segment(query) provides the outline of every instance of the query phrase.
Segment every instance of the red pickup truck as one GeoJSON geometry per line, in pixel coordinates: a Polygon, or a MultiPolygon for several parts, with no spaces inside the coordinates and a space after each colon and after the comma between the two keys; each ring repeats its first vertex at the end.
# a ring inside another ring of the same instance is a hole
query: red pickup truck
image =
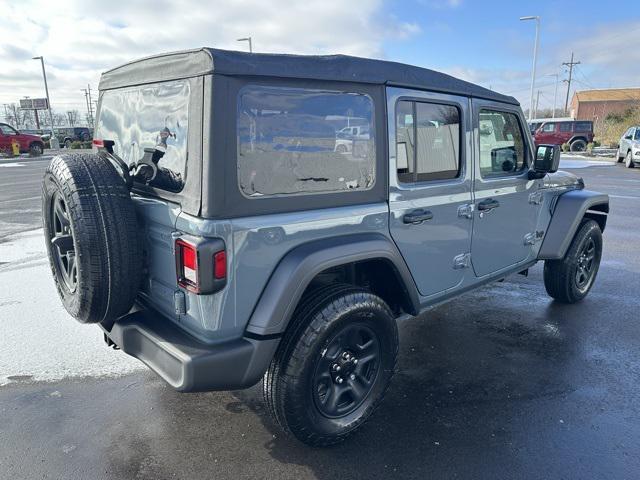
{"type": "Polygon", "coordinates": [[[575,152],[584,151],[588,143],[593,142],[593,121],[548,121],[543,123],[534,133],[534,138],[536,145],[544,144],[561,145],[567,142],[570,146],[570,150],[575,152]]]}
{"type": "Polygon", "coordinates": [[[12,143],[17,142],[19,146],[20,153],[30,153],[31,155],[38,156],[43,153],[44,145],[43,141],[39,136],[27,134],[23,134],[9,125],[4,123],[0,123],[0,152],[12,152],[12,143]]]}

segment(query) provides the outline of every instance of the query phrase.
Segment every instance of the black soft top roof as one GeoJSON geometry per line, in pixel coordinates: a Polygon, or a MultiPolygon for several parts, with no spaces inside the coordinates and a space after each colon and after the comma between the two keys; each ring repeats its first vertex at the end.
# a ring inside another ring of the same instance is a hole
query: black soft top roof
{"type": "Polygon", "coordinates": [[[103,90],[148,83],[178,79],[214,73],[226,75],[253,76],[263,76],[285,78],[312,79],[386,85],[422,89],[487,99],[514,104],[519,104],[516,99],[436,71],[395,62],[340,55],[309,56],[281,54],[249,53],[208,48],[162,54],[137,60],[104,72],[100,81],[99,89],[103,90]]]}

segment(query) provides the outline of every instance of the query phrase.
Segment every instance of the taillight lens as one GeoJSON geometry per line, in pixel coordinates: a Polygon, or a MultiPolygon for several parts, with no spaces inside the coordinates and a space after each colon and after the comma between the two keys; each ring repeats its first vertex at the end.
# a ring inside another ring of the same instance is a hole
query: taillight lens
{"type": "Polygon", "coordinates": [[[94,150],[105,147],[104,146],[104,143],[102,139],[93,139],[92,142],[92,144],[94,148],[94,150]]]}
{"type": "Polygon", "coordinates": [[[176,240],[176,254],[177,262],[178,284],[181,286],[197,293],[199,291],[198,278],[198,263],[196,247],[180,239],[176,240]]]}

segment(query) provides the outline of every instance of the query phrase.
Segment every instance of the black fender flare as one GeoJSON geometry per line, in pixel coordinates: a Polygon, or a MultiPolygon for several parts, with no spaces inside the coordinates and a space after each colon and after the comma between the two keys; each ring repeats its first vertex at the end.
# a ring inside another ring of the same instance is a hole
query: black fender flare
{"type": "Polygon", "coordinates": [[[261,337],[279,335],[284,332],[304,291],[317,274],[329,268],[355,262],[376,259],[381,259],[390,262],[408,299],[407,304],[409,313],[416,315],[420,307],[417,287],[403,258],[394,243],[382,234],[374,233],[364,233],[343,236],[309,242],[296,247],[285,255],[274,270],[253,311],[246,329],[248,335],[261,337]]]}
{"type": "Polygon", "coordinates": [[[572,190],[561,195],[557,198],[552,213],[552,217],[538,255],[538,259],[545,260],[549,259],[554,260],[564,258],[571,242],[583,218],[591,215],[598,216],[600,226],[603,230],[606,223],[606,216],[609,212],[609,198],[607,194],[585,190],[572,190]]]}

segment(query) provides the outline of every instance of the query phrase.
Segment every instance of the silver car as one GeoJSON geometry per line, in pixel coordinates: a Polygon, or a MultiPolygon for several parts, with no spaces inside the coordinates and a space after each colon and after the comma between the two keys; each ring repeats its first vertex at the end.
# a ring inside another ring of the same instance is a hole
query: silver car
{"type": "Polygon", "coordinates": [[[631,126],[620,139],[617,155],[618,162],[624,161],[627,168],[633,168],[636,164],[640,164],[640,126],[631,126]]]}

